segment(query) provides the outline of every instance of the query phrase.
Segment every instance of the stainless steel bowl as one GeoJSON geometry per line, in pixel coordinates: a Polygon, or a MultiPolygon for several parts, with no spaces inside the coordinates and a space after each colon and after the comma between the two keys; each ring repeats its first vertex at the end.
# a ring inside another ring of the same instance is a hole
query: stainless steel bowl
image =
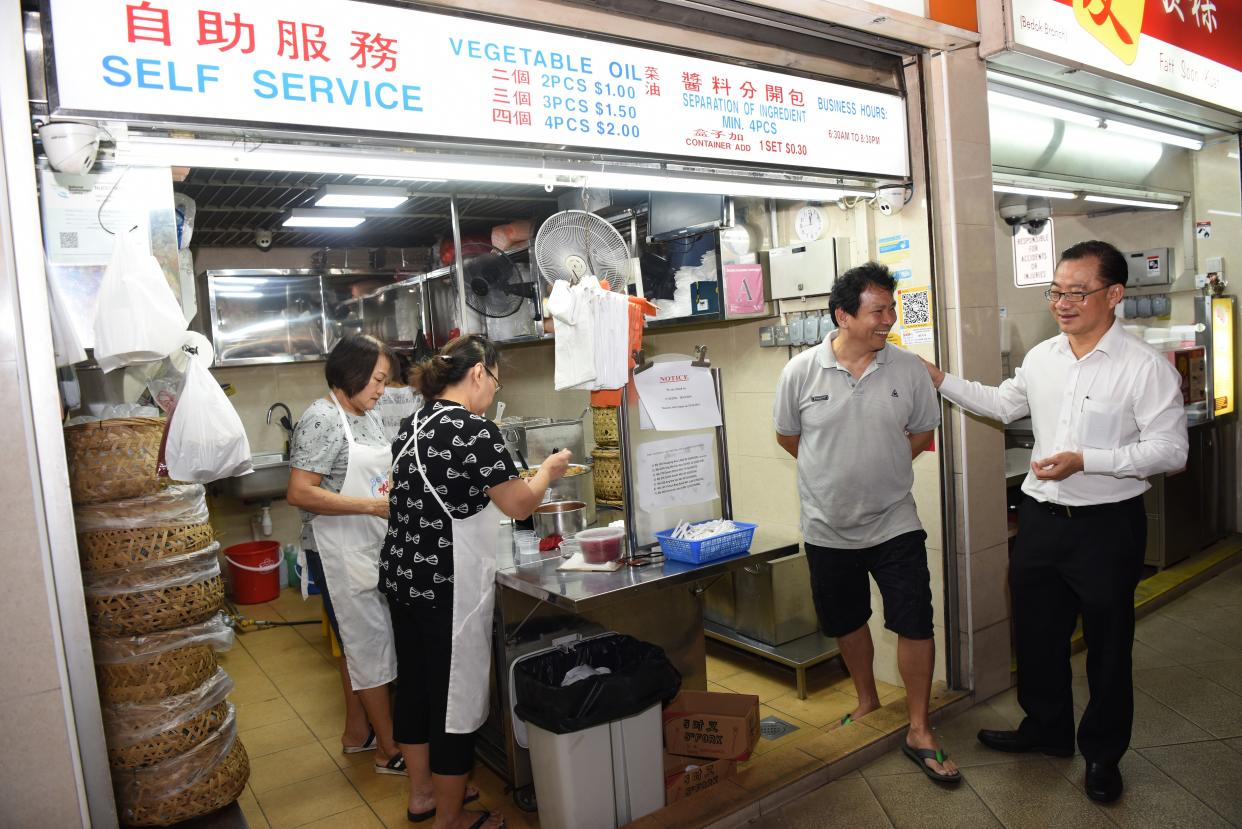
{"type": "Polygon", "coordinates": [[[581,501],[555,501],[539,505],[532,515],[534,531],[538,537],[543,538],[553,535],[559,535],[563,538],[571,537],[588,527],[586,515],[586,504],[581,501]]]}

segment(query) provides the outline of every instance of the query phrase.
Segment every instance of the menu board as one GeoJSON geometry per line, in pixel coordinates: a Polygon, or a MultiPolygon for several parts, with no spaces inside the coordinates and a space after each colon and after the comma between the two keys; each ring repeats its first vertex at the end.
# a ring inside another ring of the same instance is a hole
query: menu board
{"type": "Polygon", "coordinates": [[[909,174],[904,100],[895,94],[624,44],[406,8],[339,0],[269,0],[261,4],[239,0],[50,0],[57,112],[135,115],[161,120],[309,126],[430,137],[611,150],[645,155],[901,176],[909,174]]]}

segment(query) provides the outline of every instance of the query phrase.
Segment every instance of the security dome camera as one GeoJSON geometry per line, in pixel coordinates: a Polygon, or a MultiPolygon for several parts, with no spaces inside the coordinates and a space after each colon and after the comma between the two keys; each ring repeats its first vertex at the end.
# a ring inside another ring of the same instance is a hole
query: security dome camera
{"type": "Polygon", "coordinates": [[[255,231],[255,243],[258,248],[262,250],[266,250],[270,249],[273,243],[273,231],[260,229],[255,231]]]}
{"type": "Polygon", "coordinates": [[[907,187],[902,185],[878,187],[873,204],[883,215],[894,215],[901,211],[907,201],[907,187]]]}
{"type": "Polygon", "coordinates": [[[55,171],[62,173],[80,175],[88,172],[94,164],[100,143],[100,132],[94,125],[72,122],[53,122],[41,126],[38,131],[48,161],[55,171]]]}
{"type": "Polygon", "coordinates": [[[1033,234],[1039,233],[1051,217],[1051,205],[1047,199],[1035,197],[1028,200],[1024,222],[1029,231],[1033,234]]]}
{"type": "Polygon", "coordinates": [[[1027,213],[1027,203],[1025,197],[1013,195],[1007,195],[1002,198],[999,207],[999,214],[1009,227],[1015,226],[1023,222],[1027,213]]]}

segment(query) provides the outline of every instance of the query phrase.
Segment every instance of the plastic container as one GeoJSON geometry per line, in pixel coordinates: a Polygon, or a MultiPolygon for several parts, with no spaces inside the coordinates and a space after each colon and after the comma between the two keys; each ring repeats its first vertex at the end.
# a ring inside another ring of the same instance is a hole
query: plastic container
{"type": "Polygon", "coordinates": [[[621,556],[622,542],[625,535],[624,529],[611,527],[584,530],[576,534],[575,538],[580,544],[584,561],[591,563],[604,563],[617,560],[621,556]]]}
{"type": "Polygon", "coordinates": [[[757,525],[738,521],[733,522],[738,528],[735,532],[724,533],[704,539],[696,540],[677,539],[672,537],[673,529],[655,533],[661,548],[667,558],[686,563],[698,564],[749,551],[757,525]]]}
{"type": "Polygon", "coordinates": [[[280,544],[275,541],[256,541],[231,546],[225,549],[224,555],[228,565],[231,579],[233,599],[237,604],[256,604],[271,601],[278,597],[280,588],[279,576],[280,556],[280,544]]]}

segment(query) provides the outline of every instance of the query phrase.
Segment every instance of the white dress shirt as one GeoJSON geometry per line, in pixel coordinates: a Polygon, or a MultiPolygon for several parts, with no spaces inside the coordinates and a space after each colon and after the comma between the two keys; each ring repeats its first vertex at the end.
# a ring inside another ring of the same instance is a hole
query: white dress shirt
{"type": "Polygon", "coordinates": [[[944,397],[969,411],[1007,423],[1030,414],[1034,433],[1033,461],[1066,451],[1081,451],[1085,469],[1061,481],[1041,480],[1029,471],[1021,489],[1037,500],[1072,506],[1118,502],[1143,494],[1149,487],[1145,479],[1151,475],[1177,471],[1185,467],[1188,448],[1186,419],[1177,372],[1162,354],[1124,331],[1116,321],[1092,351],[1078,360],[1063,333],[1032,347],[1014,377],[993,388],[946,374],[939,390],[944,397]]]}

